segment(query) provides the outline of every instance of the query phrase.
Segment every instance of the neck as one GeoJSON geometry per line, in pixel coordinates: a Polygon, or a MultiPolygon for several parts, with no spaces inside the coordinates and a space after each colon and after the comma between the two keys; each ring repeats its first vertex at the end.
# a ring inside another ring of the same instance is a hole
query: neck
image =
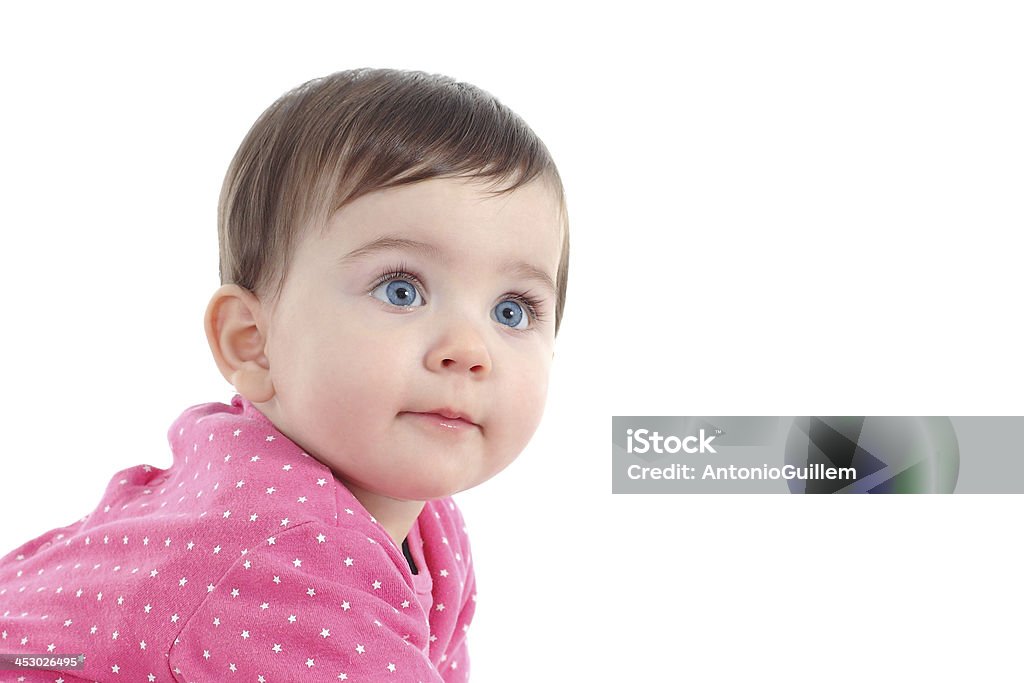
{"type": "Polygon", "coordinates": [[[396,545],[399,549],[425,505],[425,501],[411,501],[399,500],[365,490],[346,482],[347,487],[353,495],[384,529],[396,545]]]}

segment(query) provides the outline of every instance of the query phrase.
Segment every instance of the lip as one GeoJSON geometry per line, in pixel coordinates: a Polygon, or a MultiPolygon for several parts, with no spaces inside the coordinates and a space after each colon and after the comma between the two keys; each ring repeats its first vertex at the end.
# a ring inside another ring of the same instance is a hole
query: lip
{"type": "Polygon", "coordinates": [[[433,411],[425,412],[406,411],[402,414],[407,415],[428,426],[454,432],[465,431],[480,427],[468,417],[455,410],[444,408],[440,408],[433,411]]]}

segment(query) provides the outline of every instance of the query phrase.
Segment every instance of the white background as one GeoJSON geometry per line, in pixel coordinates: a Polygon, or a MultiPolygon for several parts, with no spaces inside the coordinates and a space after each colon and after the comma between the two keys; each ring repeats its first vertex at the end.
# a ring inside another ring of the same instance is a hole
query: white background
{"type": "Polygon", "coordinates": [[[1010,680],[1020,675],[1022,496],[865,497],[613,496],[610,492],[610,417],[622,415],[1001,415],[1022,413],[1022,189],[1024,181],[1024,20],[1014,3],[891,2],[706,3],[665,13],[660,2],[563,12],[553,4],[388,3],[377,10],[346,5],[175,4],[160,12],[134,4],[82,3],[0,11],[2,183],[0,355],[0,552],[89,512],[115,470],[137,464],[170,465],[165,431],[186,406],[231,398],[204,339],[202,316],[217,279],[216,200],[227,163],[253,121],[279,94],[310,78],[361,65],[441,72],[480,85],[519,112],[548,144],[566,182],[572,226],[571,279],[544,423],[520,459],[493,481],[460,496],[474,546],[481,599],[470,639],[475,681],[1010,680]]]}

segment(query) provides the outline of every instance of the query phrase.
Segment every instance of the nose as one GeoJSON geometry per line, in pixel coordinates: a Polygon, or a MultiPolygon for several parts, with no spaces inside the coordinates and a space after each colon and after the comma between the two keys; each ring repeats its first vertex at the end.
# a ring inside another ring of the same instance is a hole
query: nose
{"type": "Polygon", "coordinates": [[[453,326],[446,333],[429,351],[425,360],[429,370],[436,372],[443,372],[447,371],[468,374],[474,378],[483,378],[491,372],[492,362],[488,349],[481,335],[467,323],[457,327],[453,326]]]}

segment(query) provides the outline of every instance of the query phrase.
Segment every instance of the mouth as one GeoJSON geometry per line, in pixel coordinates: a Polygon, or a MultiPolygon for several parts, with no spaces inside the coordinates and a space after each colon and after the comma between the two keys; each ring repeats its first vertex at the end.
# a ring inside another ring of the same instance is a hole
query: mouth
{"type": "Polygon", "coordinates": [[[422,412],[406,411],[400,415],[408,415],[420,422],[433,427],[454,431],[462,431],[482,428],[468,416],[455,410],[444,408],[440,408],[435,410],[422,412]]]}

